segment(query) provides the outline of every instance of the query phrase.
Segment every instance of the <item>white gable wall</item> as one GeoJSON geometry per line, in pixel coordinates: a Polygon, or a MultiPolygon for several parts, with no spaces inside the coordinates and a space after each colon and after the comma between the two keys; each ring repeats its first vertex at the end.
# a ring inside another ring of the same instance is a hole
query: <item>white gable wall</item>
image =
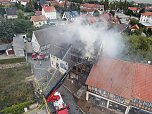
{"type": "Polygon", "coordinates": [[[42,15],[46,15],[44,16],[48,19],[57,19],[56,11],[54,12],[45,12],[43,8],[42,9],[42,15]]]}
{"type": "Polygon", "coordinates": [[[40,50],[40,46],[35,36],[34,32],[33,31],[32,39],[31,43],[32,41],[32,48],[34,52],[39,52],[40,50]]]}

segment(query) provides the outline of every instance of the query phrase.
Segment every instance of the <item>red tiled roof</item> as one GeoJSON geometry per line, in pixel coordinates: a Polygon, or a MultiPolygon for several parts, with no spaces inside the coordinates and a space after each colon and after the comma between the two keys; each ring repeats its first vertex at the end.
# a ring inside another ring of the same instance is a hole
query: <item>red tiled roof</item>
{"type": "Polygon", "coordinates": [[[121,60],[115,59],[111,59],[113,58],[103,56],[102,58],[101,56],[97,64],[93,66],[93,67],[86,82],[87,85],[102,89],[108,91],[112,93],[129,99],[138,98],[139,98],[146,101],[152,101],[152,88],[151,90],[152,84],[151,82],[152,78],[152,66],[143,64],[129,62],[121,60]]]}
{"type": "Polygon", "coordinates": [[[133,26],[129,29],[135,29],[135,30],[139,29],[139,26],[137,24],[133,26]]]}
{"type": "Polygon", "coordinates": [[[100,7],[104,8],[104,5],[94,4],[84,3],[86,4],[82,4],[79,6],[83,7],[90,8],[102,8],[100,7]]]}
{"type": "Polygon", "coordinates": [[[42,21],[46,21],[47,20],[45,16],[43,15],[39,15],[41,16],[31,16],[31,21],[36,22],[42,21]]]}
{"type": "Polygon", "coordinates": [[[140,8],[134,7],[128,7],[128,9],[134,11],[136,11],[140,8]]]}
{"type": "Polygon", "coordinates": [[[81,11],[90,12],[94,12],[95,10],[96,9],[90,8],[92,9],[82,8],[81,7],[81,11]]]}
{"type": "Polygon", "coordinates": [[[54,6],[44,6],[43,8],[45,12],[55,12],[56,11],[54,6]]]}
{"type": "Polygon", "coordinates": [[[35,15],[38,15],[36,16],[41,15],[42,15],[42,11],[35,11],[35,15]]]}
{"type": "Polygon", "coordinates": [[[141,15],[148,16],[152,16],[152,12],[144,12],[146,13],[141,13],[141,15]]]}
{"type": "Polygon", "coordinates": [[[145,10],[152,10],[152,6],[147,6],[146,5],[145,10]]]}

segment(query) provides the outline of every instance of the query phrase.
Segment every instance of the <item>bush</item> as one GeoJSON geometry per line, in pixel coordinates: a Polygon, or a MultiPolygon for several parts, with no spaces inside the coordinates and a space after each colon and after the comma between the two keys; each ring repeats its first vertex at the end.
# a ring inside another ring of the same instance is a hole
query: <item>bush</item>
{"type": "Polygon", "coordinates": [[[23,57],[21,58],[16,58],[6,59],[2,59],[0,60],[0,64],[5,64],[12,63],[25,62],[27,60],[23,57]]]}
{"type": "Polygon", "coordinates": [[[33,101],[29,101],[15,105],[11,105],[13,106],[3,109],[5,110],[0,111],[0,113],[9,114],[7,113],[16,114],[20,114],[24,112],[24,108],[27,107],[33,103],[35,102],[33,101]]]}

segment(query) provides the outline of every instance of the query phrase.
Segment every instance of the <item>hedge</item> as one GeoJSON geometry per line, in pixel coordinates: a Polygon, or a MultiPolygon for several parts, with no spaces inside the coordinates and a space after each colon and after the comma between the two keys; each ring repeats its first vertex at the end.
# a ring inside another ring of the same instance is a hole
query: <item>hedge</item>
{"type": "Polygon", "coordinates": [[[0,59],[0,64],[5,64],[12,63],[25,62],[27,60],[23,57],[21,58],[16,58],[4,59],[0,59]]]}
{"type": "Polygon", "coordinates": [[[3,114],[9,114],[7,113],[16,114],[22,114],[24,112],[24,108],[29,106],[30,105],[34,103],[34,101],[29,101],[15,105],[11,105],[13,106],[6,108],[1,111],[0,110],[0,114],[2,113],[3,114]]]}

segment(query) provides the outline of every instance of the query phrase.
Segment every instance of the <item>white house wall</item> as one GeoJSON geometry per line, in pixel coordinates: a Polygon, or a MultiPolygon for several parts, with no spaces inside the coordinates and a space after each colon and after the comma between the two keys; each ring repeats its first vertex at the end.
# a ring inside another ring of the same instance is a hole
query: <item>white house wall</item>
{"type": "Polygon", "coordinates": [[[140,19],[140,23],[145,22],[151,23],[152,25],[152,16],[147,16],[141,15],[140,19]]]}
{"type": "Polygon", "coordinates": [[[56,19],[57,18],[56,13],[57,12],[45,12],[43,9],[42,11],[42,15],[46,15],[44,16],[48,19],[56,19]]]}
{"type": "Polygon", "coordinates": [[[34,32],[33,31],[32,39],[31,43],[32,41],[32,48],[34,52],[39,52],[40,50],[40,46],[35,36],[34,32]]]}
{"type": "Polygon", "coordinates": [[[48,24],[47,23],[46,21],[41,21],[37,22],[33,22],[33,25],[36,27],[40,27],[44,25],[44,24],[48,24]]]}
{"type": "Polygon", "coordinates": [[[7,19],[16,19],[17,17],[17,15],[7,15],[7,19]]]}

